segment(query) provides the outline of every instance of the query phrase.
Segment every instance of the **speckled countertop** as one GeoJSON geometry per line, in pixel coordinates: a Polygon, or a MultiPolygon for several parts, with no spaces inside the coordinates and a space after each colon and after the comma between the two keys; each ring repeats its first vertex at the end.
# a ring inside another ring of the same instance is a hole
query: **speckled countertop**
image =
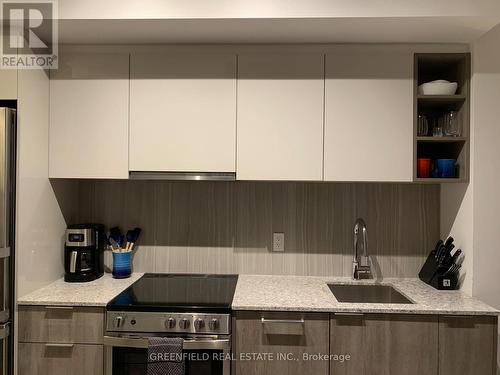
{"type": "MultiPolygon", "coordinates": [[[[474,299],[459,291],[439,291],[416,279],[393,279],[352,281],[350,278],[338,277],[286,276],[240,275],[238,281],[232,305],[233,310],[281,311],[337,312],[441,314],[470,315],[498,315],[499,311],[478,300],[474,299]],[[339,303],[329,289],[326,283],[350,284],[379,283],[377,284],[391,285],[414,303],[410,304],[385,304],[339,303]]],[[[113,279],[110,273],[95,281],[87,283],[65,283],[62,279],[18,299],[19,305],[63,305],[86,306],[104,306],[116,296],[141,277],[143,273],[134,273],[129,279],[113,279]]]]}
{"type": "Polygon", "coordinates": [[[95,281],[82,283],[67,283],[60,279],[44,287],[24,296],[18,298],[18,305],[38,305],[81,306],[104,306],[120,293],[131,285],[141,277],[144,273],[133,273],[130,278],[122,279],[116,279],[112,278],[111,274],[105,273],[102,277],[95,281]]]}
{"type": "Polygon", "coordinates": [[[468,315],[498,315],[499,311],[459,291],[439,291],[417,279],[394,279],[353,281],[349,278],[341,277],[274,276],[240,275],[234,297],[232,306],[233,310],[286,311],[332,312],[387,313],[443,314],[468,315]],[[329,289],[327,283],[349,284],[374,283],[391,285],[402,294],[415,303],[409,304],[339,303],[329,289]]]}

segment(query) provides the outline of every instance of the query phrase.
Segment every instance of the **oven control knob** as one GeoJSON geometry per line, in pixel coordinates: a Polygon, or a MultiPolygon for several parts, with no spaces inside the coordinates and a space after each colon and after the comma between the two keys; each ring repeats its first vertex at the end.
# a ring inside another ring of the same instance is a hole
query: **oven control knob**
{"type": "Polygon", "coordinates": [[[179,321],[179,327],[182,329],[188,329],[190,325],[190,321],[187,319],[185,318],[179,321]]]}
{"type": "Polygon", "coordinates": [[[205,323],[203,319],[197,318],[194,322],[195,329],[198,331],[203,329],[205,325],[205,323]]]}
{"type": "Polygon", "coordinates": [[[165,322],[165,327],[169,329],[171,329],[175,328],[176,324],[176,322],[175,318],[169,317],[165,322]]]}
{"type": "Polygon", "coordinates": [[[114,326],[117,328],[121,328],[123,324],[123,317],[121,316],[116,316],[114,319],[114,326]]]}
{"type": "Polygon", "coordinates": [[[219,327],[219,320],[215,318],[214,318],[209,321],[209,326],[210,330],[214,331],[218,329],[219,327]]]}

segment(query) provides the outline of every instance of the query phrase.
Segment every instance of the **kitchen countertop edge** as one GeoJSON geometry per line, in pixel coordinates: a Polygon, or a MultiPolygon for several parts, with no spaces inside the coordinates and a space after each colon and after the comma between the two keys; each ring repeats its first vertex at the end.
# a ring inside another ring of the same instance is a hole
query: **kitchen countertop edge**
{"type": "Polygon", "coordinates": [[[32,292],[17,299],[17,306],[60,306],[105,307],[109,302],[143,276],[145,274],[134,272],[129,278],[121,279],[114,279],[111,274],[106,273],[100,278],[91,282],[79,283],[65,283],[63,278],[59,279],[48,285],[32,292]]]}

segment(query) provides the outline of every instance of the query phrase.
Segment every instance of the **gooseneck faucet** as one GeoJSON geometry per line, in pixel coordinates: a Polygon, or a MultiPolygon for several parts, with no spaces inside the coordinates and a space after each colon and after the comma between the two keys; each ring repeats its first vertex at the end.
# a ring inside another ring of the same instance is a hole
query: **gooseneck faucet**
{"type": "Polygon", "coordinates": [[[371,278],[371,268],[369,254],[368,256],[367,231],[366,224],[362,218],[358,218],[355,223],[353,231],[354,232],[353,243],[353,260],[352,275],[353,279],[358,280],[361,278],[360,275],[364,278],[371,278]],[[358,250],[358,244],[362,242],[363,251],[363,255],[361,256],[358,250]],[[362,240],[360,242],[360,235],[362,240]]]}

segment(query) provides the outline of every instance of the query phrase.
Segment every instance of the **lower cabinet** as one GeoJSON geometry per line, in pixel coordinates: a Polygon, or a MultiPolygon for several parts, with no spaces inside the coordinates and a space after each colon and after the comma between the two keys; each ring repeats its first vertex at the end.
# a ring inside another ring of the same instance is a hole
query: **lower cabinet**
{"type": "Polygon", "coordinates": [[[235,359],[232,375],[327,375],[329,367],[328,355],[329,351],[329,314],[314,313],[250,312],[237,312],[234,319],[233,352],[235,359]]]}
{"type": "Polygon", "coordinates": [[[57,344],[19,343],[18,350],[19,361],[18,368],[18,375],[88,375],[103,375],[103,345],[73,344],[57,344]]]}
{"type": "Polygon", "coordinates": [[[332,314],[330,328],[330,375],[376,375],[403,374],[407,375],[438,374],[438,316],[426,315],[386,314],[332,314]]]}
{"type": "Polygon", "coordinates": [[[104,330],[104,309],[99,307],[57,306],[18,306],[18,375],[90,375],[102,375],[104,371],[104,350],[102,345],[104,330]]]}
{"type": "Polygon", "coordinates": [[[397,314],[344,314],[261,312],[236,312],[233,326],[233,349],[235,360],[232,375],[320,375],[324,374],[339,375],[491,375],[496,374],[497,340],[497,316],[460,316],[397,314]]]}
{"type": "Polygon", "coordinates": [[[496,374],[497,336],[497,316],[439,316],[439,375],[491,375],[496,374]]]}

